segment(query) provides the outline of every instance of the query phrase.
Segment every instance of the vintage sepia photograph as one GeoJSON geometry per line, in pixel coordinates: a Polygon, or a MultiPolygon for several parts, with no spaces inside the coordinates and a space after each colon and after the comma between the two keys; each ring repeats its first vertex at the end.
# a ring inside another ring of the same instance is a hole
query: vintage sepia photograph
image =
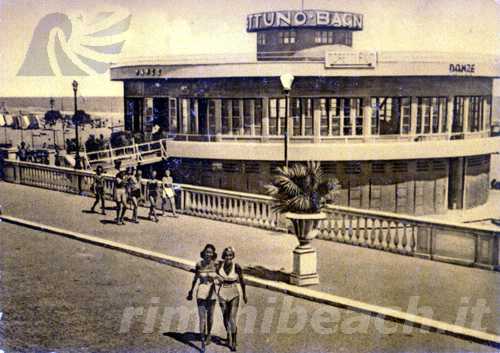
{"type": "Polygon", "coordinates": [[[224,353],[460,353],[500,353],[500,0],[0,0],[0,353],[224,353]]]}

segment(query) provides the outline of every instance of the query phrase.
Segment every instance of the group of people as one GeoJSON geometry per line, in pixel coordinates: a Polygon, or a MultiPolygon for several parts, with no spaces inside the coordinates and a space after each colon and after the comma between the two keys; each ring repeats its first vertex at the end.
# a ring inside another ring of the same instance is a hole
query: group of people
{"type": "Polygon", "coordinates": [[[196,300],[198,308],[200,332],[201,337],[202,351],[205,351],[205,346],[211,343],[211,334],[216,303],[218,300],[222,313],[224,326],[227,333],[227,344],[231,351],[236,351],[237,345],[237,320],[240,301],[240,292],[239,288],[241,288],[241,295],[245,304],[248,302],[246,293],[246,289],[242,269],[238,264],[234,262],[235,252],[232,247],[225,248],[222,254],[222,260],[217,262],[217,255],[215,246],[211,244],[207,244],[200,254],[201,260],[196,264],[195,273],[191,288],[188,293],[187,300],[193,300],[193,293],[196,287],[196,300]]]}
{"type": "MultiPolygon", "coordinates": [[[[125,215],[128,208],[132,209],[132,215],[131,222],[139,224],[138,217],[139,202],[144,198],[142,186],[143,182],[142,177],[142,172],[139,168],[129,167],[125,170],[121,170],[118,165],[116,175],[113,182],[113,198],[116,204],[116,216],[115,220],[117,224],[121,225],[125,224],[125,215]]],[[[157,172],[153,171],[151,179],[147,181],[147,196],[149,203],[149,219],[156,222],[159,221],[156,211],[159,196],[161,199],[161,207],[163,216],[168,202],[174,216],[177,217],[175,202],[175,193],[173,189],[173,180],[168,169],[161,181],[157,179],[157,172]]],[[[101,214],[106,215],[105,200],[105,178],[103,166],[97,166],[95,176],[94,174],[93,191],[95,195],[95,200],[91,208],[91,212],[95,212],[96,207],[101,203],[101,214]]]]}

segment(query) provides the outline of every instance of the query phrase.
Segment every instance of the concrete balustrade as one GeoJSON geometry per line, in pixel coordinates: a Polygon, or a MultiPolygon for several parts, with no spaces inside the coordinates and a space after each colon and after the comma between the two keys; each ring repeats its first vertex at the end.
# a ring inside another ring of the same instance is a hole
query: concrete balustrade
{"type": "MultiPolygon", "coordinates": [[[[318,238],[389,252],[493,270],[499,270],[499,239],[500,233],[497,227],[476,226],[385,212],[330,205],[325,210],[329,217],[319,223],[318,238]]],[[[182,184],[178,184],[178,209],[184,214],[216,220],[282,231],[286,230],[286,223],[282,216],[272,211],[273,198],[267,196],[182,184]]],[[[4,160],[4,181],[78,194],[91,194],[94,172],[15,161],[4,160]]],[[[105,191],[108,198],[112,198],[113,177],[106,175],[105,191]]],[[[147,204],[148,197],[147,180],[143,180],[143,202],[147,204]]]]}

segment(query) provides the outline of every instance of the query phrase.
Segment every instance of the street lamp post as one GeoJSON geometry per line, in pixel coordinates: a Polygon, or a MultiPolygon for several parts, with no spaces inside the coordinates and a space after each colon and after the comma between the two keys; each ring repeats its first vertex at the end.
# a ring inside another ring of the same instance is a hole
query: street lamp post
{"type": "Polygon", "coordinates": [[[287,168],[289,164],[288,155],[288,146],[290,141],[289,130],[289,121],[291,112],[290,91],[291,91],[294,79],[294,76],[288,73],[280,76],[281,83],[286,95],[286,118],[285,122],[284,143],[284,155],[285,165],[287,168]]]}
{"type": "Polygon", "coordinates": [[[75,79],[72,83],[74,95],[74,117],[73,121],[75,125],[75,134],[76,146],[75,165],[75,169],[79,170],[82,169],[80,155],[79,133],[79,124],[77,114],[77,97],[78,83],[75,79]]]}

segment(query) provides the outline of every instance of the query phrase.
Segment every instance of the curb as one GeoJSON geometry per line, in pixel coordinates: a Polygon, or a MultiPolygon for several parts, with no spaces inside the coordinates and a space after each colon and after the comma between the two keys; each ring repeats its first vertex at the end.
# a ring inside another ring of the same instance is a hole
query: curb
{"type": "MultiPolygon", "coordinates": [[[[274,281],[261,279],[247,274],[245,278],[247,285],[265,289],[310,301],[377,317],[381,319],[400,323],[459,338],[494,347],[500,349],[500,336],[447,323],[400,311],[380,306],[370,304],[326,293],[311,289],[274,281]]],[[[163,264],[186,271],[192,272],[195,266],[195,262],[112,241],[76,232],[18,218],[4,215],[0,215],[0,220],[9,223],[57,235],[128,254],[134,256],[163,264]]]]}

